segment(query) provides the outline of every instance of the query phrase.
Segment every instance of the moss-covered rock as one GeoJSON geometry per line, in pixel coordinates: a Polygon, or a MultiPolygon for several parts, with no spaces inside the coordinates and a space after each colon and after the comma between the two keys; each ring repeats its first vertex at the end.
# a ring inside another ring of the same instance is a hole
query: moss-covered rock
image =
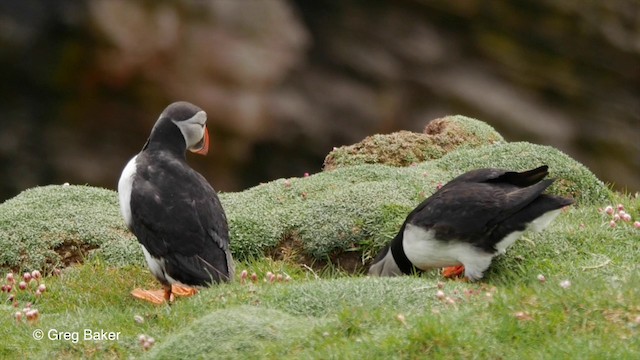
{"type": "Polygon", "coordinates": [[[429,160],[437,159],[456,149],[471,148],[504,142],[502,136],[486,123],[467,117],[456,115],[433,120],[427,125],[423,133],[416,133],[408,131],[401,131],[385,135],[379,134],[370,136],[355,144],[334,149],[325,159],[324,170],[330,170],[343,166],[349,166],[363,164],[382,164],[401,167],[429,160]]]}
{"type": "Polygon", "coordinates": [[[25,270],[49,270],[53,267],[61,266],[83,261],[84,257],[99,253],[108,261],[114,264],[142,263],[142,257],[136,240],[126,227],[119,213],[117,195],[114,191],[87,186],[66,186],[52,185],[27,190],[0,205],[0,268],[7,268],[25,270]]]}
{"type": "MultiPolygon", "coordinates": [[[[527,143],[506,143],[488,126],[475,120],[462,117],[450,117],[432,122],[427,129],[432,143],[441,136],[437,143],[446,155],[403,168],[379,164],[341,165],[332,170],[302,178],[280,179],[236,193],[222,193],[220,197],[230,224],[231,248],[235,258],[241,260],[268,255],[307,263],[331,261],[351,270],[363,268],[368,260],[395,235],[406,216],[416,205],[435,191],[439,183],[445,183],[454,177],[474,168],[493,167],[520,171],[547,164],[556,182],[549,191],[554,194],[573,197],[579,205],[601,204],[611,195],[606,186],[581,164],[555,148],[527,143]]],[[[49,186],[29,190],[0,205],[0,267],[34,269],[49,264],[57,265],[87,255],[99,255],[112,264],[142,263],[142,255],[136,240],[127,230],[119,214],[117,194],[112,191],[82,186],[49,186]]],[[[390,149],[386,147],[378,153],[384,153],[390,149]]]]}

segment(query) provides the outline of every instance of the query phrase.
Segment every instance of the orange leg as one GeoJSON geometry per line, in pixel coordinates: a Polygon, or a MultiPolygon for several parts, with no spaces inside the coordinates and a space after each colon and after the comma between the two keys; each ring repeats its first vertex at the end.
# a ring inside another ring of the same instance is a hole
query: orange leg
{"type": "Polygon", "coordinates": [[[174,296],[187,297],[195,295],[198,291],[197,289],[178,284],[174,284],[170,286],[164,286],[163,289],[155,290],[135,289],[130,293],[133,297],[156,304],[161,304],[166,302],[171,303],[174,301],[174,296]]]}
{"type": "Polygon", "coordinates": [[[442,275],[446,278],[448,278],[459,277],[463,275],[465,271],[465,269],[463,265],[459,265],[457,266],[447,267],[443,269],[442,275]]]}

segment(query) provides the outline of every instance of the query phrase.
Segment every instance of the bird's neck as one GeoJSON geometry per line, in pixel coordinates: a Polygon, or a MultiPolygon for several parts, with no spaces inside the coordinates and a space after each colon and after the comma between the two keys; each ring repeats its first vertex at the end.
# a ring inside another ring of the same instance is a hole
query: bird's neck
{"type": "Polygon", "coordinates": [[[186,159],[186,145],[182,134],[176,125],[170,122],[159,122],[153,129],[147,141],[142,150],[142,151],[155,152],[168,152],[179,158],[186,159]]]}
{"type": "Polygon", "coordinates": [[[414,274],[421,272],[421,270],[415,267],[407,257],[404,251],[403,243],[405,227],[406,227],[406,222],[405,222],[396,236],[391,243],[390,250],[396,264],[402,273],[409,275],[414,274]]]}

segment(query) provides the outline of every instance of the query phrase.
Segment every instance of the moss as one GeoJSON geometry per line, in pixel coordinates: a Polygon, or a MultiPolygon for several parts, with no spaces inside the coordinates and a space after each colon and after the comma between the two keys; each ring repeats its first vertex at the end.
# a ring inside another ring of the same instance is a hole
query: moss
{"type": "Polygon", "coordinates": [[[38,269],[47,271],[54,267],[82,261],[84,257],[100,253],[109,261],[116,264],[123,264],[142,261],[137,242],[127,229],[119,213],[117,195],[113,191],[87,186],[64,186],[52,185],[27,190],[0,205],[0,268],[9,268],[15,270],[29,270],[38,269]]]}
{"type": "Polygon", "coordinates": [[[296,317],[277,310],[266,309],[248,306],[240,306],[214,312],[199,319],[163,340],[147,354],[146,358],[159,359],[185,359],[190,358],[243,359],[250,357],[258,357],[263,358],[267,355],[262,351],[272,343],[292,342],[303,337],[313,329],[314,322],[319,322],[305,317],[296,317]]]}
{"type": "MultiPolygon", "coordinates": [[[[432,293],[438,280],[429,278],[425,277],[402,277],[388,278],[366,277],[341,277],[343,278],[300,283],[293,283],[289,286],[273,286],[267,289],[261,296],[261,305],[270,308],[278,309],[293,315],[302,316],[324,317],[330,315],[335,315],[337,310],[345,307],[354,308],[378,308],[383,306],[409,312],[418,310],[427,307],[436,308],[443,304],[434,296],[425,298],[425,292],[432,293]]],[[[451,284],[449,289],[453,290],[464,284],[451,284]]]]}
{"type": "Polygon", "coordinates": [[[332,255],[345,251],[362,251],[362,247],[371,244],[382,244],[395,235],[389,232],[390,217],[394,228],[404,219],[398,215],[400,211],[388,211],[395,206],[401,206],[406,214],[416,202],[421,200],[429,187],[435,189],[439,177],[437,171],[426,174],[418,167],[401,169],[380,165],[362,165],[338,169],[334,171],[317,174],[310,177],[279,180],[252,188],[240,193],[221,194],[221,200],[226,210],[231,230],[232,250],[237,258],[242,259],[263,255],[266,251],[278,247],[281,243],[291,240],[302,245],[302,251],[317,260],[330,260],[332,255]]]}
{"type": "Polygon", "coordinates": [[[343,166],[349,166],[363,164],[382,164],[401,167],[429,160],[437,159],[448,153],[457,149],[471,148],[505,141],[491,126],[477,120],[458,115],[445,117],[431,121],[425,129],[424,133],[417,133],[406,131],[402,131],[384,135],[378,134],[370,136],[356,144],[335,149],[325,158],[324,170],[330,170],[343,166]]]}

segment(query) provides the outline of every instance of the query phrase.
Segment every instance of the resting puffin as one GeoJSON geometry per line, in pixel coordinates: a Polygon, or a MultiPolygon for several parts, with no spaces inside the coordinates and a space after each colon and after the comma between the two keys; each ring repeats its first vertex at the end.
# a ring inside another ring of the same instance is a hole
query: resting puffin
{"type": "Polygon", "coordinates": [[[118,184],[118,189],[121,213],[127,225],[140,242],[147,263],[152,273],[163,286],[164,291],[151,291],[136,289],[131,293],[135,297],[154,302],[172,301],[172,293],[183,296],[194,294],[197,290],[180,285],[195,286],[204,286],[232,279],[234,274],[234,264],[229,248],[229,235],[226,217],[216,193],[204,177],[190,167],[186,162],[186,150],[203,155],[208,154],[209,138],[206,126],[206,113],[198,107],[187,102],[176,102],[171,104],[162,112],[141,152],[130,160],[123,171],[118,184]]]}
{"type": "Polygon", "coordinates": [[[447,277],[464,274],[469,281],[479,280],[495,256],[502,253],[520,237],[525,230],[541,231],[553,221],[562,208],[573,203],[572,199],[542,194],[555,181],[551,179],[542,180],[549,174],[547,165],[523,172],[518,172],[496,169],[478,169],[463,174],[452,180],[415,208],[407,217],[396,237],[379,253],[369,270],[369,276],[395,276],[414,273],[433,268],[447,267],[443,273],[447,277]]]}

